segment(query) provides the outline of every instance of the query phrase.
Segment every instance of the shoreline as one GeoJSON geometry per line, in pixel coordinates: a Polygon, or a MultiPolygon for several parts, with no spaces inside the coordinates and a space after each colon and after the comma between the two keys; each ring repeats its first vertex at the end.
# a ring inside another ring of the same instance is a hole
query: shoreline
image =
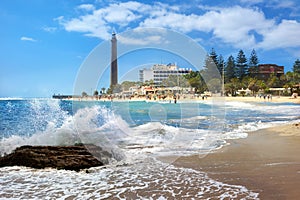
{"type": "Polygon", "coordinates": [[[300,123],[282,125],[259,130],[249,133],[247,139],[227,140],[230,144],[203,157],[198,155],[181,157],[172,164],[179,167],[189,168],[207,173],[210,178],[224,183],[236,185],[241,185],[252,191],[259,193],[259,198],[264,199],[297,199],[300,195],[299,187],[300,183],[300,123]]]}
{"type": "MultiPolygon", "coordinates": [[[[273,97],[269,99],[265,99],[262,97],[248,97],[250,96],[242,97],[241,96],[235,97],[223,97],[219,96],[215,97],[213,96],[203,100],[201,97],[189,98],[183,98],[177,99],[177,103],[195,102],[199,102],[199,103],[203,102],[218,101],[232,102],[234,101],[238,102],[257,103],[291,103],[300,104],[300,98],[294,98],[287,96],[271,96],[273,97]]],[[[170,98],[168,98],[164,100],[153,99],[139,98],[123,99],[113,98],[115,99],[104,98],[98,99],[94,97],[85,97],[81,98],[76,98],[62,99],[60,100],[69,101],[80,101],[111,102],[139,102],[137,101],[145,102],[143,101],[150,102],[157,102],[174,103],[174,99],[170,98]]]]}

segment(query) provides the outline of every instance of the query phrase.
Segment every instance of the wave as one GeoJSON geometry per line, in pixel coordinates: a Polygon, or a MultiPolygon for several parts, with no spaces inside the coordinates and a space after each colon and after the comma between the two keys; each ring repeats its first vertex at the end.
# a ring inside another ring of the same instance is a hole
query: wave
{"type": "MultiPolygon", "coordinates": [[[[59,106],[60,101],[47,101],[31,100],[25,104],[30,107],[30,113],[26,113],[25,117],[29,119],[25,123],[31,127],[38,126],[33,134],[16,133],[4,138],[0,141],[0,156],[11,152],[17,147],[25,145],[73,145],[77,143],[92,143],[98,145],[107,150],[111,151],[119,160],[122,156],[120,151],[114,149],[115,145],[114,141],[118,138],[123,137],[124,131],[128,127],[127,123],[118,116],[114,116],[110,110],[102,106],[95,106],[78,109],[74,115],[72,115],[59,106]]],[[[29,130],[25,126],[23,131],[29,130]]]]}
{"type": "Polygon", "coordinates": [[[0,101],[14,100],[24,100],[24,98],[18,97],[0,97],[0,101]]]}
{"type": "Polygon", "coordinates": [[[77,197],[81,199],[124,199],[124,197],[137,197],[141,199],[166,199],[169,197],[176,199],[186,198],[187,199],[207,199],[211,198],[216,199],[258,199],[258,193],[249,190],[243,186],[226,184],[209,178],[205,173],[190,169],[176,167],[172,165],[165,164],[153,159],[148,158],[140,162],[119,166],[111,165],[104,168],[92,168],[88,170],[89,174],[85,171],[77,172],[61,170],[47,169],[41,170],[19,167],[0,168],[0,184],[1,185],[0,196],[4,196],[8,198],[24,198],[29,199],[42,197],[65,199],[77,197]],[[11,190],[17,190],[23,192],[12,193],[11,190]]]}
{"type": "MultiPolygon", "coordinates": [[[[186,106],[187,113],[179,119],[172,119],[152,121],[143,121],[140,125],[132,124],[125,120],[123,116],[112,108],[104,104],[85,102],[77,102],[75,106],[70,102],[55,100],[46,100],[32,99],[23,102],[22,107],[24,113],[20,114],[19,105],[9,102],[5,104],[7,112],[11,112],[11,116],[15,116],[17,112],[23,117],[22,120],[16,119],[10,120],[18,123],[14,129],[15,133],[3,138],[0,142],[0,155],[11,152],[17,147],[24,145],[72,145],[76,143],[91,143],[100,146],[106,150],[112,152],[116,160],[127,159],[132,156],[140,155],[185,155],[206,153],[221,147],[226,144],[226,139],[232,139],[245,138],[249,132],[287,122],[289,118],[285,115],[279,117],[274,115],[267,120],[263,121],[265,115],[242,118],[239,122],[239,113],[248,109],[275,111],[275,106],[258,106],[254,107],[250,104],[243,104],[244,110],[238,110],[233,116],[229,116],[229,125],[226,125],[226,121],[210,114],[202,115],[186,106]],[[34,131],[30,134],[26,134],[26,131],[34,131]]],[[[294,106],[287,107],[284,105],[278,105],[289,110],[290,116],[296,116],[294,106]]],[[[235,109],[235,103],[231,103],[227,111],[230,112],[235,109]]],[[[137,110],[144,106],[143,104],[138,104],[137,110]]],[[[142,116],[150,114],[146,112],[142,116]]],[[[139,112],[137,116],[141,116],[139,112]]]]}
{"type": "Polygon", "coordinates": [[[234,108],[246,110],[254,110],[261,111],[267,113],[283,113],[283,114],[287,112],[297,114],[299,114],[299,111],[298,111],[300,107],[299,104],[290,104],[282,103],[262,102],[252,102],[254,103],[241,102],[229,101],[231,102],[226,102],[226,107],[229,108],[234,108]]]}
{"type": "MultiPolygon", "coordinates": [[[[151,122],[136,126],[130,126],[121,116],[114,113],[111,109],[98,105],[80,108],[72,115],[66,111],[61,109],[60,101],[44,101],[32,100],[28,102],[32,112],[29,117],[32,121],[31,124],[39,126],[47,121],[44,129],[37,131],[31,135],[21,134],[14,134],[9,137],[3,138],[0,142],[0,154],[9,153],[19,146],[26,145],[72,145],[76,143],[92,143],[112,152],[117,160],[123,159],[126,156],[124,150],[130,149],[130,153],[135,154],[143,152],[150,152],[155,155],[163,153],[172,154],[180,152],[183,153],[195,153],[204,150],[216,148],[215,140],[216,136],[212,137],[216,132],[207,130],[184,128],[176,127],[159,122],[151,122]],[[140,149],[132,148],[139,146],[140,149]]],[[[194,117],[182,120],[195,121],[206,118],[203,117],[194,117]]]]}

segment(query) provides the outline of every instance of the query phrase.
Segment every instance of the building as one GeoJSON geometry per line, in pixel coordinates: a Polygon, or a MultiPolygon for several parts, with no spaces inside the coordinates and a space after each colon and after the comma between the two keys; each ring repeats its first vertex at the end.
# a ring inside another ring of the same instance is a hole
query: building
{"type": "Polygon", "coordinates": [[[262,80],[267,80],[272,74],[278,77],[278,78],[282,75],[284,75],[284,66],[279,66],[275,64],[260,64],[259,66],[258,64],[258,69],[256,73],[255,72],[255,77],[262,80]]]}
{"type": "Polygon", "coordinates": [[[143,68],[145,69],[140,70],[139,75],[139,80],[144,83],[144,82],[148,81],[153,80],[154,85],[161,85],[162,81],[166,79],[171,75],[184,75],[189,73],[193,70],[186,68],[180,68],[175,64],[167,64],[169,65],[161,64],[155,64],[149,69],[143,68]]]}
{"type": "Polygon", "coordinates": [[[152,80],[154,80],[154,74],[152,69],[151,69],[143,68],[145,69],[139,70],[139,81],[144,83],[144,82],[152,80]]]}
{"type": "Polygon", "coordinates": [[[116,35],[113,31],[112,35],[111,44],[111,73],[110,82],[110,86],[114,86],[114,85],[118,84],[118,71],[117,54],[117,40],[116,35]]]}

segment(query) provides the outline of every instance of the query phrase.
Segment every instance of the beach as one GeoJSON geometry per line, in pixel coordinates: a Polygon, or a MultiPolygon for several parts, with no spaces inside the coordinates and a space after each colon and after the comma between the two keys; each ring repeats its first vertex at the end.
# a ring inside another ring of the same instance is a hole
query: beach
{"type": "Polygon", "coordinates": [[[244,139],[233,140],[229,140],[230,145],[205,156],[191,156],[179,158],[174,164],[177,166],[184,167],[206,172],[208,176],[218,181],[225,183],[237,185],[242,185],[251,190],[259,193],[259,199],[299,199],[300,193],[299,187],[300,183],[300,123],[277,126],[249,133],[248,137],[244,139]]]}
{"type": "Polygon", "coordinates": [[[265,99],[262,97],[248,97],[250,96],[244,97],[239,96],[237,97],[225,97],[226,102],[227,101],[231,101],[248,102],[265,102],[282,103],[300,103],[300,98],[293,98],[289,96],[272,96],[272,98],[268,99],[267,98],[265,99]]]}
{"type": "MultiPolygon", "coordinates": [[[[247,96],[238,96],[234,97],[230,96],[223,97],[218,95],[213,95],[212,97],[208,97],[203,99],[201,97],[197,97],[193,95],[181,95],[180,98],[176,99],[177,103],[184,102],[198,102],[213,101],[211,100],[218,101],[226,101],[230,102],[234,101],[239,102],[247,102],[251,103],[256,102],[262,102],[283,103],[295,103],[300,104],[300,98],[294,98],[290,96],[273,96],[268,99],[268,98],[259,97],[247,96]]],[[[94,101],[107,102],[114,101],[121,102],[126,101],[124,102],[137,101],[158,102],[169,102],[174,103],[174,99],[169,97],[163,100],[162,99],[154,98],[148,99],[144,97],[121,98],[113,98],[113,99],[105,97],[101,98],[97,98],[92,96],[87,96],[89,97],[81,97],[65,98],[62,100],[79,101],[94,101]]]]}
{"type": "Polygon", "coordinates": [[[0,168],[0,198],[24,198],[29,199],[43,197],[67,199],[112,199],[116,198],[175,199],[258,199],[296,199],[300,195],[298,191],[300,170],[299,165],[299,104],[293,103],[287,98],[279,98],[286,101],[277,103],[264,101],[263,99],[251,97],[228,97],[225,105],[223,97],[208,97],[207,99],[179,100],[176,104],[172,102],[138,100],[127,102],[123,100],[104,101],[87,99],[80,101],[70,101],[51,99],[30,99],[14,100],[7,99],[0,101],[2,112],[0,123],[4,129],[0,142],[0,155],[11,153],[15,148],[26,145],[39,146],[49,146],[72,145],[78,142],[97,145],[114,155],[106,167],[95,167],[78,172],[48,168],[44,169],[36,169],[17,166],[0,168]]]}

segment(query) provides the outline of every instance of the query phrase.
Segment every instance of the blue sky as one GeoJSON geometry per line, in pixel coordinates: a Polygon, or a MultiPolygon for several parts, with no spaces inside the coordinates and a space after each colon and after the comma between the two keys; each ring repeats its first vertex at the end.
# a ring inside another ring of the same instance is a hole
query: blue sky
{"type": "MultiPolygon", "coordinates": [[[[213,48],[226,59],[232,54],[235,58],[239,49],[243,49],[248,58],[253,47],[257,52],[260,63],[273,63],[285,66],[285,71],[290,71],[295,60],[300,57],[300,2],[296,0],[203,0],[180,1],[178,0],[160,1],[67,0],[1,0],[0,5],[1,41],[0,54],[0,97],[49,97],[55,93],[72,94],[76,78],[82,64],[91,51],[104,41],[109,40],[113,30],[119,33],[137,28],[154,27],[177,31],[190,37],[196,41],[209,52],[213,48]]],[[[185,62],[170,54],[157,51],[148,51],[144,53],[131,53],[120,58],[118,66],[122,68],[120,76],[129,77],[129,79],[137,79],[138,75],[130,70],[134,67],[151,63],[162,63],[177,62],[180,67],[190,67],[185,62]],[[130,71],[131,75],[127,76],[125,72],[130,71]],[[140,62],[133,62],[138,57],[140,62]]],[[[98,87],[108,87],[108,71],[100,81],[98,87]]],[[[125,38],[120,38],[119,42],[142,42],[139,40],[129,40],[125,38]]],[[[144,42],[150,42],[158,38],[144,38],[144,42]]]]}

